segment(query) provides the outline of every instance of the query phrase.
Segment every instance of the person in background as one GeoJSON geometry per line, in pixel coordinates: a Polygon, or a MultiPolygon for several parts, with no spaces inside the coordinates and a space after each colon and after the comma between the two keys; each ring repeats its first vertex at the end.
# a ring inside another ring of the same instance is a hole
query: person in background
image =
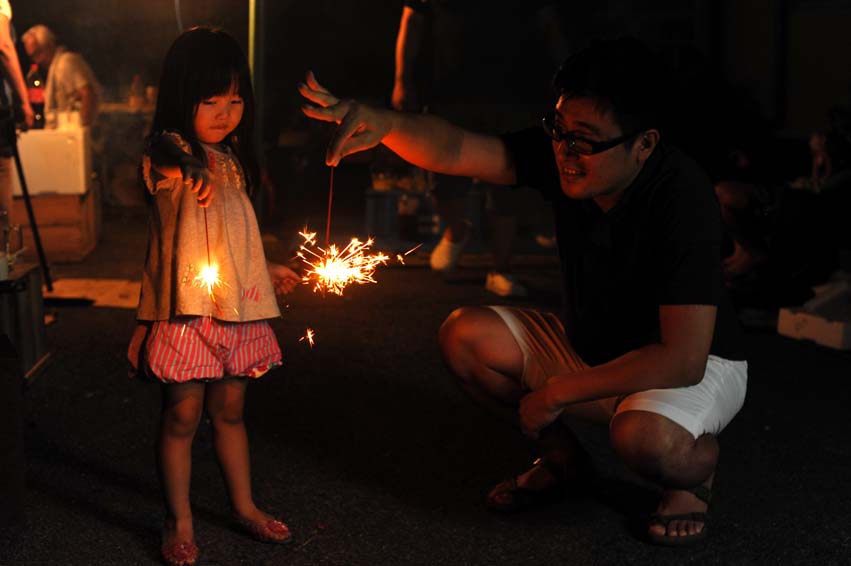
{"type": "Polygon", "coordinates": [[[0,0],[0,85],[0,130],[0,191],[0,229],[11,220],[11,211],[13,199],[12,162],[15,127],[14,101],[20,102],[24,126],[31,128],[34,121],[34,113],[28,99],[26,86],[14,42],[14,33],[11,22],[12,18],[12,11],[9,0],[0,0]]]}
{"type": "MultiPolygon", "coordinates": [[[[566,56],[568,49],[555,3],[549,0],[490,2],[483,0],[405,0],[396,41],[396,62],[392,106],[398,111],[435,113],[469,129],[492,134],[516,128],[542,113],[551,102],[551,92],[547,79],[566,56]]],[[[512,275],[511,260],[522,200],[531,201],[539,208],[545,207],[534,192],[525,193],[473,179],[485,196],[493,265],[486,278],[485,289],[500,296],[521,297],[527,294],[526,288],[512,275]]],[[[430,267],[436,271],[450,271],[455,267],[475,228],[466,215],[466,195],[472,189],[471,179],[439,175],[435,179],[434,202],[445,231],[430,256],[430,267]]]]}
{"type": "Polygon", "coordinates": [[[441,326],[439,340],[447,366],[472,398],[519,424],[522,431],[536,440],[541,457],[526,471],[494,486],[485,501],[495,511],[514,512],[545,504],[587,489],[588,457],[571,427],[575,418],[607,425],[613,450],[632,471],[660,487],[661,499],[645,529],[650,542],[666,545],[688,545],[706,537],[709,501],[720,449],[717,437],[744,404],[748,369],[736,318],[721,279],[722,221],[709,178],[688,155],[660,140],[668,74],[652,50],[638,40],[626,38],[597,42],[566,60],[553,81],[560,97],[538,126],[498,137],[467,131],[437,116],[394,112],[335,97],[309,74],[298,90],[312,103],[301,107],[306,116],[340,124],[325,156],[328,165],[337,165],[342,157],[382,143],[414,165],[446,174],[480,178],[499,185],[528,185],[541,190],[554,206],[564,302],[562,317],[536,309],[501,306],[469,306],[456,309],[441,326]]]}
{"type": "Polygon", "coordinates": [[[52,111],[79,111],[81,126],[91,126],[96,118],[101,95],[101,88],[91,68],[81,55],[67,50],[64,46],[58,45],[54,33],[44,25],[35,25],[23,33],[21,39],[27,54],[33,63],[37,64],[46,77],[45,104],[45,115],[49,116],[52,111]]]}

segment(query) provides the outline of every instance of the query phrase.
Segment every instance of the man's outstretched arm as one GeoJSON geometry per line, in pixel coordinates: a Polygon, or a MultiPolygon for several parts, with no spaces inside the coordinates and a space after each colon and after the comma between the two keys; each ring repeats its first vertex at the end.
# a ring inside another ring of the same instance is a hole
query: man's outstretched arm
{"type": "Polygon", "coordinates": [[[425,169],[449,175],[474,177],[490,183],[507,185],[516,182],[515,166],[504,143],[500,137],[479,134],[465,130],[433,115],[403,113],[362,104],[355,101],[339,99],[318,83],[312,73],[308,73],[305,82],[299,85],[299,92],[314,104],[305,104],[301,110],[311,118],[340,124],[326,152],[326,164],[336,166],[343,157],[375,146],[382,143],[408,162],[425,169]]]}

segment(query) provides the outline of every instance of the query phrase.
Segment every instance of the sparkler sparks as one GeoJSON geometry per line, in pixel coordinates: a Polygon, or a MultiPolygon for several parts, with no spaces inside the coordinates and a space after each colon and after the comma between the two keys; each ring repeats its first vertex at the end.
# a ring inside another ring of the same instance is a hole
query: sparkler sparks
{"type": "Polygon", "coordinates": [[[200,272],[193,280],[196,287],[205,287],[210,298],[213,304],[219,312],[221,312],[215,296],[214,289],[228,284],[221,280],[219,276],[218,266],[215,264],[209,264],[202,268],[200,272]]]}
{"type": "Polygon", "coordinates": [[[408,255],[416,250],[424,244],[421,243],[409,250],[403,254],[397,254],[396,257],[397,261],[402,265],[405,265],[405,262],[404,257],[408,255]]]}
{"type": "Polygon", "coordinates": [[[305,231],[299,233],[305,240],[297,255],[308,267],[303,277],[303,283],[314,283],[314,291],[331,292],[341,296],[345,288],[350,284],[377,283],[373,276],[378,265],[386,263],[390,257],[381,252],[371,255],[366,253],[375,241],[371,237],[364,243],[354,237],[347,246],[340,251],[333,243],[326,249],[316,246],[316,234],[305,231]]]}
{"type": "Polygon", "coordinates": [[[311,349],[314,345],[314,337],[315,335],[314,330],[308,327],[304,336],[299,339],[299,342],[307,341],[311,349]]]}

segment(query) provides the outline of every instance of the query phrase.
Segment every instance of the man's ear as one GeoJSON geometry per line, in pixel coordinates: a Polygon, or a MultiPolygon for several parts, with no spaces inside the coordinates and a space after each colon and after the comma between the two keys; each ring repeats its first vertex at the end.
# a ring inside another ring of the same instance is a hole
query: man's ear
{"type": "Polygon", "coordinates": [[[643,163],[652,153],[655,148],[659,143],[660,135],[659,131],[655,129],[649,129],[642,133],[636,143],[638,147],[638,152],[637,156],[639,161],[643,163]]]}

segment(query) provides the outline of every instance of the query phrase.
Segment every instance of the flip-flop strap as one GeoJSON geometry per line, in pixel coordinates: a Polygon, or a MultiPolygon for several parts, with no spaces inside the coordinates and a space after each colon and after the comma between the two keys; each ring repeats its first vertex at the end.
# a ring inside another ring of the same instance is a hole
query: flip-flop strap
{"type": "Polygon", "coordinates": [[[710,489],[705,486],[701,484],[693,488],[686,490],[702,501],[707,504],[709,504],[712,498],[712,493],[710,489]]]}
{"type": "Polygon", "coordinates": [[[555,478],[557,484],[565,483],[566,479],[566,471],[564,467],[560,466],[548,459],[540,457],[533,462],[533,466],[541,466],[547,469],[551,475],[555,478]]]}

